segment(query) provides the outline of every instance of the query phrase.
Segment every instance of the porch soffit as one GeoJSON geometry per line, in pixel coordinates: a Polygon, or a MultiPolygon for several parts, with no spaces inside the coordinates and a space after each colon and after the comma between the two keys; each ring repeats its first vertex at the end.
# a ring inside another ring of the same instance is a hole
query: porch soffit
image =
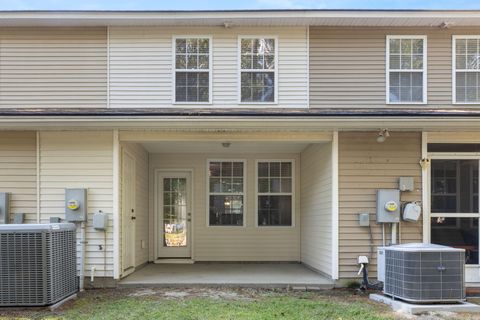
{"type": "Polygon", "coordinates": [[[286,131],[270,131],[248,130],[239,131],[229,130],[201,130],[181,131],[119,131],[119,140],[126,142],[149,142],[172,141],[203,141],[222,142],[227,141],[231,142],[238,141],[244,141],[281,142],[285,141],[294,142],[306,142],[311,143],[332,141],[333,132],[286,131]]]}

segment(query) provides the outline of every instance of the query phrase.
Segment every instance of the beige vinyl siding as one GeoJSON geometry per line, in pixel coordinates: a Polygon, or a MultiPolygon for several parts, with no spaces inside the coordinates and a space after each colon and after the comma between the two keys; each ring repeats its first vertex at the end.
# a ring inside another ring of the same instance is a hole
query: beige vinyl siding
{"type": "Polygon", "coordinates": [[[112,162],[113,147],[112,140],[112,133],[107,131],[90,132],[74,131],[40,132],[40,203],[41,223],[47,223],[50,217],[64,217],[65,188],[88,188],[88,211],[87,234],[86,273],[90,273],[91,267],[95,266],[98,276],[104,276],[104,261],[106,253],[106,276],[113,277],[113,227],[112,214],[113,210],[112,185],[112,175],[113,171],[112,162]],[[105,248],[104,232],[94,230],[92,226],[92,214],[101,210],[109,216],[109,226],[106,234],[107,242],[106,251],[98,249],[101,244],[105,248]]]}
{"type": "Polygon", "coordinates": [[[149,196],[149,192],[148,188],[149,184],[148,152],[140,144],[134,143],[123,143],[122,146],[135,160],[135,228],[135,266],[138,266],[148,262],[149,232],[149,210],[148,206],[149,196]],[[142,249],[142,241],[146,245],[142,249]]]}
{"type": "MultiPolygon", "coordinates": [[[[311,27],[310,35],[310,106],[314,108],[331,107],[369,107],[380,108],[386,106],[386,63],[386,35],[427,35],[427,52],[428,106],[433,107],[452,107],[452,35],[479,35],[480,31],[474,28],[452,28],[446,29],[436,28],[351,28],[311,27]]],[[[404,105],[388,105],[392,107],[404,108],[404,105]]],[[[419,108],[425,108],[420,104],[419,108]]]]}
{"type": "Polygon", "coordinates": [[[332,275],[332,143],[326,143],[324,144],[312,144],[305,149],[301,154],[301,209],[302,213],[301,220],[301,261],[315,269],[327,275],[332,275]]]}
{"type": "Polygon", "coordinates": [[[106,107],[107,77],[107,39],[106,28],[59,28],[49,27],[25,28],[0,28],[0,107],[6,108],[49,107],[63,108],[70,107],[106,107]]]}
{"type": "MultiPolygon", "coordinates": [[[[347,132],[339,134],[339,264],[340,278],[350,278],[357,277],[358,267],[356,258],[360,255],[370,255],[370,244],[369,227],[358,227],[358,212],[370,212],[370,222],[374,240],[374,252],[376,247],[382,244],[382,232],[381,225],[376,224],[376,189],[398,188],[398,177],[403,176],[410,176],[414,177],[416,191],[402,193],[400,201],[421,201],[421,168],[419,164],[421,157],[421,133],[397,132],[391,132],[391,136],[383,143],[376,143],[376,132],[347,132]]],[[[422,229],[421,220],[417,223],[401,222],[400,231],[401,242],[422,242],[422,229]]],[[[370,271],[374,276],[376,268],[376,253],[374,253],[370,271]]],[[[390,240],[390,228],[386,227],[387,244],[390,240]]]]}
{"type": "Polygon", "coordinates": [[[427,142],[430,143],[480,143],[480,132],[450,132],[444,131],[446,132],[427,132],[427,142]]]}
{"type": "MultiPolygon", "coordinates": [[[[172,40],[174,36],[180,36],[199,35],[212,37],[212,81],[213,107],[238,107],[238,36],[278,36],[278,105],[284,107],[308,107],[308,80],[307,71],[308,67],[307,32],[305,27],[245,28],[202,27],[198,28],[177,27],[173,28],[163,27],[110,27],[110,107],[172,107],[174,90],[172,69],[173,65],[173,57],[172,40]]],[[[174,105],[180,107],[186,105],[174,105]]],[[[191,107],[196,105],[187,105],[191,107]]]]}
{"type": "Polygon", "coordinates": [[[9,132],[0,132],[0,192],[6,192],[10,193],[10,218],[13,218],[13,213],[25,213],[25,223],[36,223],[37,219],[36,196],[37,198],[36,183],[36,133],[31,131],[26,132],[14,131],[9,132]]]}
{"type": "MultiPolygon", "coordinates": [[[[193,260],[198,261],[300,261],[300,203],[298,195],[300,190],[299,172],[299,156],[295,154],[207,154],[150,154],[150,176],[154,177],[154,169],[193,169],[193,210],[192,214],[193,220],[193,260]],[[295,159],[296,163],[295,206],[295,227],[255,227],[256,216],[255,207],[255,159],[295,159]],[[246,174],[247,192],[245,196],[245,211],[246,227],[221,226],[207,227],[207,210],[206,206],[207,192],[206,175],[207,167],[207,159],[221,159],[246,160],[246,174]]],[[[151,195],[151,203],[153,203],[154,182],[152,178],[150,185],[151,195]]],[[[154,232],[153,225],[150,232],[154,232]]]]}

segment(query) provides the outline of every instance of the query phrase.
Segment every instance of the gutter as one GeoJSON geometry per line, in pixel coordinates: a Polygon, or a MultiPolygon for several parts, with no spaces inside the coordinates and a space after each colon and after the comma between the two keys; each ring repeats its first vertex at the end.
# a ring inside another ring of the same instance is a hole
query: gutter
{"type": "Polygon", "coordinates": [[[78,118],[82,117],[107,118],[112,118],[127,117],[132,119],[146,117],[164,118],[175,117],[204,118],[222,117],[227,119],[239,117],[250,118],[262,117],[289,118],[330,118],[335,117],[344,118],[394,118],[403,117],[410,118],[465,117],[480,117],[480,110],[476,109],[445,109],[423,108],[419,109],[413,108],[311,108],[308,109],[304,108],[247,108],[243,109],[239,108],[196,108],[190,109],[180,108],[80,108],[17,108],[13,109],[0,109],[0,117],[39,117],[43,118],[58,117],[78,118]]]}

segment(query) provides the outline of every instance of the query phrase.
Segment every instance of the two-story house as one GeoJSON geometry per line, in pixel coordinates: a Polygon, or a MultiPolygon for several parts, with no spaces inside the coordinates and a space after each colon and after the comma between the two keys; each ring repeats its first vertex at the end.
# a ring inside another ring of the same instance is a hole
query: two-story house
{"type": "Polygon", "coordinates": [[[80,12],[0,12],[0,191],[11,193],[10,214],[25,213],[25,223],[46,223],[53,217],[64,218],[65,188],[88,188],[88,212],[85,275],[121,280],[149,262],[168,267],[185,263],[219,262],[264,263],[273,271],[286,262],[300,263],[338,284],[357,276],[359,255],[368,255],[374,272],[377,246],[394,242],[431,242],[466,248],[468,257],[466,275],[469,283],[480,282],[479,244],[480,80],[480,11],[362,11],[282,10],[278,11],[80,12]],[[424,210],[419,221],[385,225],[376,223],[376,189],[398,189],[399,177],[414,177],[414,190],[401,193],[401,205],[416,201],[424,210]],[[105,232],[93,229],[91,215],[100,210],[108,214],[109,226],[105,232]],[[369,213],[370,227],[359,225],[359,213],[369,213]]]}

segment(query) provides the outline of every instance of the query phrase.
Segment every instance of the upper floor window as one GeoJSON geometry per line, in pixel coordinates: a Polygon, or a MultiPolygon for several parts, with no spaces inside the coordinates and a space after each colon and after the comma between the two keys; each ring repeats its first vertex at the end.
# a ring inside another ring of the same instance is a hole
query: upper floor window
{"type": "Polygon", "coordinates": [[[277,46],[275,38],[240,38],[240,101],[243,103],[276,103],[276,90],[277,46]]]}
{"type": "Polygon", "coordinates": [[[453,36],[453,48],[454,52],[453,67],[453,103],[480,103],[480,36],[453,36]]]}
{"type": "Polygon", "coordinates": [[[408,104],[426,103],[426,37],[422,36],[387,36],[387,73],[386,77],[387,87],[387,103],[408,104]]]}
{"type": "Polygon", "coordinates": [[[175,103],[210,103],[211,99],[211,48],[210,39],[205,37],[195,37],[181,38],[179,37],[174,39],[175,53],[175,103]]]}

